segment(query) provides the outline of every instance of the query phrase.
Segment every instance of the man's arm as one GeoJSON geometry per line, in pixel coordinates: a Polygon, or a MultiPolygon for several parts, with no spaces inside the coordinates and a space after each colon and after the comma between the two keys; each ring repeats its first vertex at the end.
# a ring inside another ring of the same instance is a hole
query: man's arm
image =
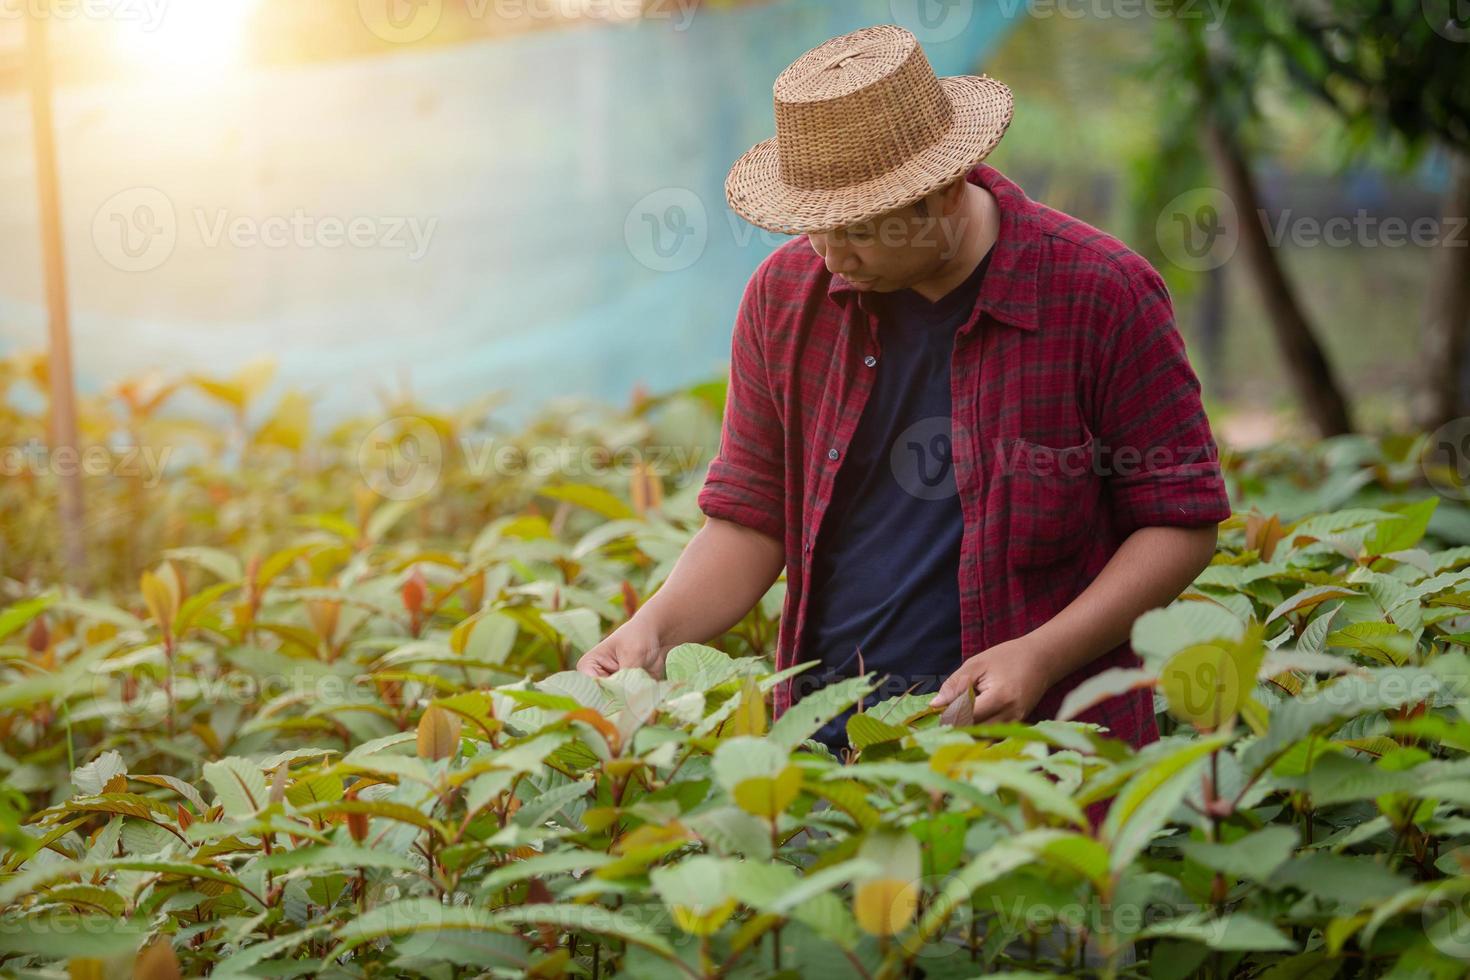
{"type": "Polygon", "coordinates": [[[1060,613],[1027,634],[975,654],[945,682],[933,704],[944,707],[968,684],[980,688],[975,705],[975,719],[1022,720],[1056,682],[1125,641],[1137,616],[1174,600],[1212,560],[1218,524],[1232,512],[1213,436],[1200,397],[1200,383],[1188,361],[1165,284],[1157,272],[1133,255],[1125,278],[1104,306],[1115,312],[1115,320],[1102,332],[1088,418],[1099,444],[1119,462],[1126,450],[1146,465],[1125,467],[1117,461],[1107,479],[1113,523],[1127,535],[1100,574],[1060,613]]]}
{"type": "Polygon", "coordinates": [[[707,642],[732,628],[752,609],[780,574],[785,562],[783,543],[763,533],[723,519],[711,518],[691,539],[663,584],[628,621],[581,657],[576,669],[592,676],[607,676],[623,668],[639,666],[656,676],[662,676],[667,652],[684,642],[707,642]]]}
{"type": "Polygon", "coordinates": [[[990,648],[970,658],[963,667],[948,678],[931,704],[942,709],[969,685],[978,689],[974,709],[974,722],[1023,720],[1051,687],[1076,670],[1124,642],[1129,637],[1133,623],[1143,612],[1168,604],[1187,588],[1210,562],[1216,546],[1217,525],[1199,527],[1154,526],[1136,529],[1121,545],[1095,579],[1056,616],[1029,633],[990,648]]]}

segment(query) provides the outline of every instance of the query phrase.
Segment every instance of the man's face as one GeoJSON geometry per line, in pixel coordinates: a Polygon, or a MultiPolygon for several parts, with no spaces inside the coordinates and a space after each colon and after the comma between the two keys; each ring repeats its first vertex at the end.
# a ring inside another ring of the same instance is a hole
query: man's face
{"type": "Polygon", "coordinates": [[[823,258],[829,272],[843,276],[861,291],[888,292],[911,287],[932,278],[956,253],[962,238],[960,212],[941,190],[921,201],[862,223],[829,232],[809,233],[807,237],[814,251],[823,258]]]}

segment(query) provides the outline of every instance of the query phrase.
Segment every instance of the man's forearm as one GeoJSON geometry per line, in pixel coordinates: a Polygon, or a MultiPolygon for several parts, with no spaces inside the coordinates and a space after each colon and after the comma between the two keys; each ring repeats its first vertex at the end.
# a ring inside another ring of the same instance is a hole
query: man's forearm
{"type": "Polygon", "coordinates": [[[1133,622],[1146,611],[1168,604],[1182,593],[1212,559],[1217,538],[1217,528],[1213,525],[1202,528],[1166,527],[1142,527],[1127,538],[1093,582],[1064,609],[1029,635],[1048,659],[1045,668],[1049,686],[1122,643],[1129,637],[1133,622]]]}
{"type": "Polygon", "coordinates": [[[732,522],[710,518],[684,549],[667,579],[626,625],[652,630],[663,651],[686,642],[707,642],[732,628],[752,609],[780,574],[785,562],[783,544],[774,538],[732,522]]]}

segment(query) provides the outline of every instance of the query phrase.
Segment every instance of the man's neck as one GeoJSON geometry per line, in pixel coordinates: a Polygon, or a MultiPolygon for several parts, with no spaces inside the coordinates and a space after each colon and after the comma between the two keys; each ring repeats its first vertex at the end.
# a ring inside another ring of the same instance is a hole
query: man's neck
{"type": "Polygon", "coordinates": [[[984,187],[966,182],[960,205],[954,213],[941,219],[940,240],[947,247],[953,247],[958,240],[953,257],[941,267],[935,276],[915,284],[910,288],[931,302],[936,302],[970,277],[997,240],[999,229],[999,213],[997,201],[984,187]]]}

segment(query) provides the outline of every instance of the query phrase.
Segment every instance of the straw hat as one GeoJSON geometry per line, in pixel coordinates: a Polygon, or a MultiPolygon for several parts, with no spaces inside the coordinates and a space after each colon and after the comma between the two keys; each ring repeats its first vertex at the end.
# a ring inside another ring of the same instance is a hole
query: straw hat
{"type": "Polygon", "coordinates": [[[970,171],[994,149],[1010,124],[1014,102],[1010,89],[985,75],[937,78],[914,34],[894,24],[867,28],[824,42],[783,70],[773,86],[777,136],[756,145],[736,162],[725,181],[729,206],[750,222],[765,229],[792,234],[833,230],[908,205],[970,171]]]}

